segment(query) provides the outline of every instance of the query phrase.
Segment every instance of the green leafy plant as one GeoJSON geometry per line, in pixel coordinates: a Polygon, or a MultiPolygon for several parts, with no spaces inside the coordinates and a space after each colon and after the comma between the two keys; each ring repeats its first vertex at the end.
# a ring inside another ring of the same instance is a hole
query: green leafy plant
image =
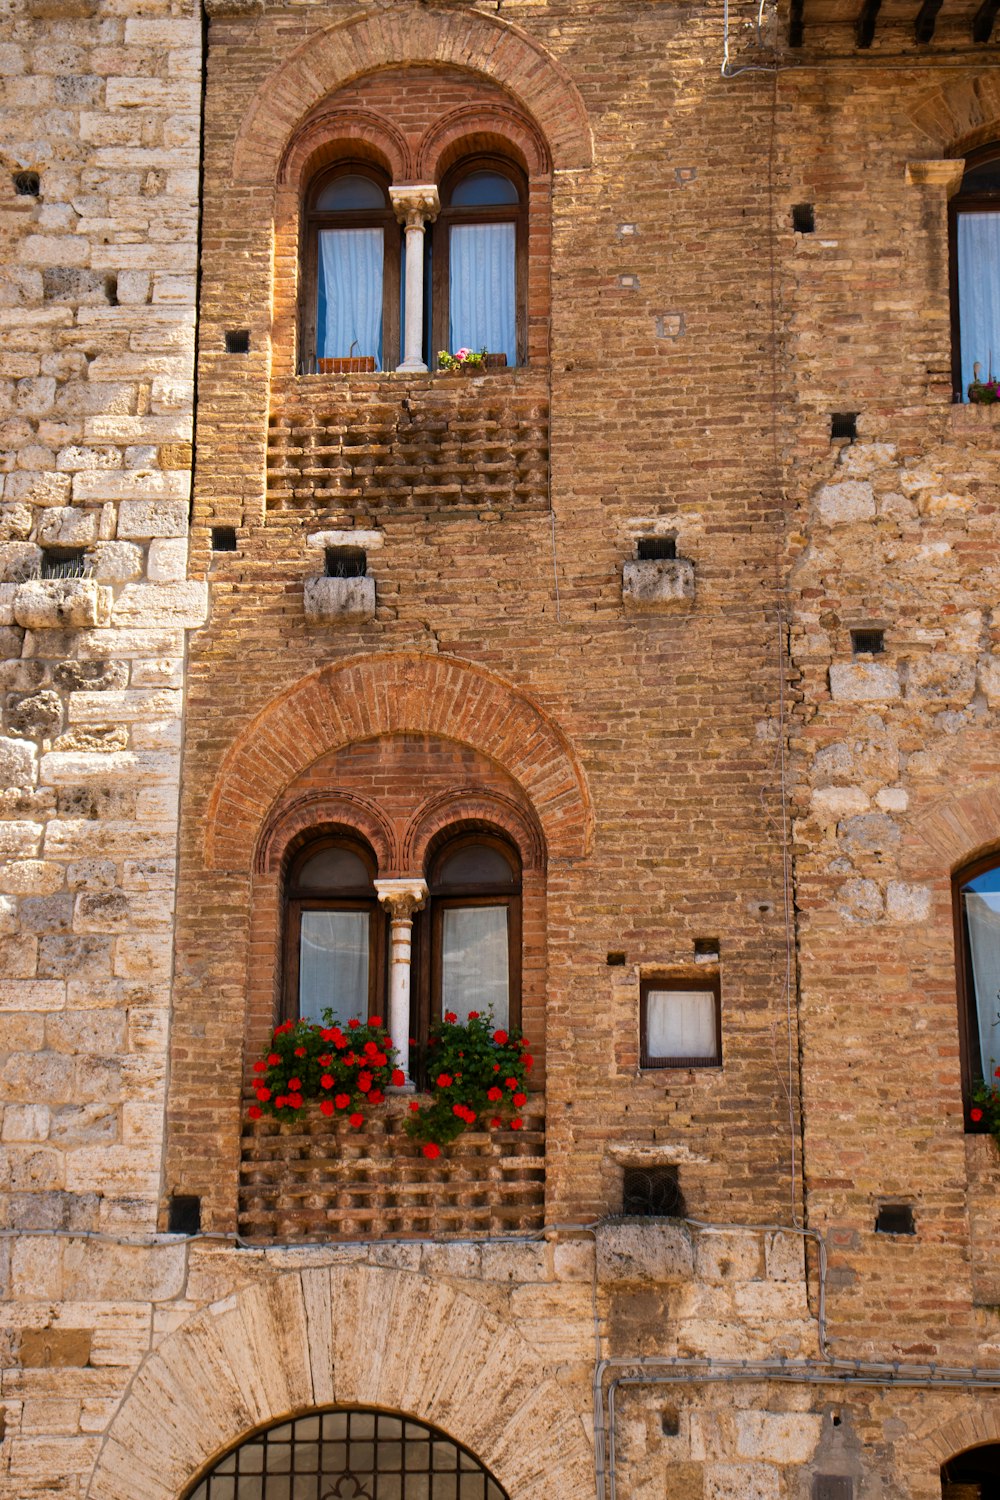
{"type": "Polygon", "coordinates": [[[466,368],[485,367],[487,358],[487,351],[485,347],[478,352],[464,347],[459,349],[453,354],[446,350],[439,351],[437,356],[439,369],[450,371],[456,371],[466,368]]]}
{"type": "Polygon", "coordinates": [[[429,1160],[438,1157],[441,1148],[469,1127],[522,1129],[523,1120],[519,1112],[527,1102],[527,1075],[533,1063],[526,1040],[517,1028],[496,1028],[491,1016],[470,1011],[467,1022],[459,1023],[455,1014],[447,1011],[442,1021],[432,1026],[424,1057],[430,1093],[430,1104],[412,1101],[406,1127],[409,1134],[422,1144],[423,1153],[429,1160]]]}
{"type": "Polygon", "coordinates": [[[982,1080],[974,1085],[972,1093],[972,1105],[968,1116],[973,1124],[985,1123],[986,1129],[992,1135],[1000,1150],[1000,1075],[1000,1068],[995,1068],[991,1085],[982,1080]]]}
{"type": "Polygon", "coordinates": [[[382,1102],[388,1085],[402,1086],[406,1076],[395,1066],[396,1053],[381,1017],[353,1018],[342,1028],[328,1009],[323,1012],[323,1025],[305,1020],[286,1021],[274,1029],[267,1053],[252,1065],[257,1103],[249,1107],[248,1116],[255,1121],[265,1114],[281,1119],[291,1119],[308,1101],[319,1100],[321,1112],[327,1116],[346,1116],[352,1128],[359,1129],[365,1124],[366,1110],[382,1102]]]}

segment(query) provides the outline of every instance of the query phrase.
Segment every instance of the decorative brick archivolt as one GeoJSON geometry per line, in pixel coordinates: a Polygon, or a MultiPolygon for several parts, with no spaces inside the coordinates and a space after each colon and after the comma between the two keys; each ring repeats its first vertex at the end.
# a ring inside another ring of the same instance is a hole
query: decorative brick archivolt
{"type": "Polygon", "coordinates": [[[394,181],[404,181],[412,175],[409,149],[403,134],[381,115],[365,110],[328,108],[319,110],[304,121],[289,141],[280,163],[279,182],[290,184],[297,204],[300,185],[328,164],[349,157],[370,161],[382,167],[394,181]]]}
{"type": "Polygon", "coordinates": [[[497,104],[457,109],[448,113],[426,132],[419,145],[414,174],[416,178],[440,182],[448,168],[462,156],[498,151],[517,156],[529,177],[537,177],[551,170],[544,136],[518,111],[497,104]]]}
{"type": "Polygon", "coordinates": [[[317,793],[300,797],[275,809],[259,841],[254,861],[254,874],[277,874],[304,841],[327,832],[361,835],[371,847],[380,869],[395,869],[398,861],[394,832],[389,822],[373,802],[355,795],[343,793],[332,796],[317,793]]]}
{"type": "Polygon", "coordinates": [[[485,794],[477,788],[431,798],[417,810],[405,833],[401,857],[401,869],[422,870],[427,867],[429,855],[440,838],[462,828],[492,830],[506,834],[520,851],[525,871],[542,868],[544,861],[544,842],[539,828],[532,818],[512,801],[494,793],[485,794]]]}
{"type": "Polygon", "coordinates": [[[384,1268],[332,1266],[280,1273],[261,1285],[248,1287],[194,1316],[148,1355],[135,1375],[99,1453],[86,1500],[177,1500],[224,1452],[257,1427],[332,1404],[372,1406],[410,1415],[439,1427],[476,1454],[515,1500],[578,1500],[593,1487],[592,1465],[582,1426],[564,1391],[511,1325],[443,1282],[384,1268]]]}
{"type": "Polygon", "coordinates": [[[305,40],[265,81],[241,122],[234,153],[233,180],[236,185],[275,182],[288,141],[317,104],[319,85],[327,95],[363,73],[400,64],[457,66],[501,85],[530,112],[547,142],[555,168],[587,167],[592,160],[592,136],[582,100],[570,76],[536,40],[509,22],[475,12],[401,11],[397,7],[351,18],[305,40]]]}
{"type": "Polygon", "coordinates": [[[588,851],[592,835],[592,810],[584,773],[565,736],[527,695],[481,668],[451,657],[408,654],[381,654],[326,666],[294,685],[264,708],[231,746],[216,778],[206,817],[206,867],[236,872],[249,871],[261,833],[291,781],[321,756],[350,744],[387,735],[412,733],[437,736],[480,751],[507,772],[525,793],[543,834],[549,858],[579,858],[588,851]]]}

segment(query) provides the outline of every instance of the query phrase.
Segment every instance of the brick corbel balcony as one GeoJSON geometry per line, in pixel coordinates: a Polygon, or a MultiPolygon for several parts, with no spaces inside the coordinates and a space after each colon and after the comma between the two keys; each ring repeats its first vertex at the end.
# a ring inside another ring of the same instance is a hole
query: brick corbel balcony
{"type": "Polygon", "coordinates": [[[488,1235],[538,1229],[544,1224],[544,1100],[536,1094],[522,1111],[524,1130],[466,1131],[430,1162],[402,1127],[408,1106],[403,1098],[392,1099],[357,1132],[342,1118],[326,1118],[314,1104],[303,1109],[294,1121],[243,1121],[239,1201],[239,1232],[247,1238],[280,1241],[488,1235]]]}

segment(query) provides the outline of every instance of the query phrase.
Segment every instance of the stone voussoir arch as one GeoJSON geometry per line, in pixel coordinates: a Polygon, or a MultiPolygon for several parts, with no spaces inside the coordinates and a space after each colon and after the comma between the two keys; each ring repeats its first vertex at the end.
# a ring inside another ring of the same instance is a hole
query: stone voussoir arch
{"type": "Polygon", "coordinates": [[[260,835],[292,780],[322,756],[348,745],[388,735],[409,733],[436,736],[478,750],[508,773],[524,793],[541,828],[550,858],[580,858],[589,851],[593,830],[593,812],[584,773],[564,734],[524,692],[484,669],[452,657],[389,652],[331,664],[298,681],[263,708],[228,749],[216,778],[206,814],[205,857],[207,868],[249,872],[260,835]]]}
{"type": "Polygon", "coordinates": [[[357,76],[382,68],[401,65],[447,65],[482,75],[506,90],[528,110],[544,136],[556,169],[589,167],[593,152],[592,134],[582,98],[569,74],[536,39],[510,22],[480,13],[393,8],[352,16],[311,36],[279,64],[257,92],[240,123],[234,152],[233,181],[235,185],[274,182],[287,143],[322,96],[330,95],[357,76]]]}
{"type": "Polygon", "coordinates": [[[85,1496],[92,1500],[178,1500],[226,1450],[254,1430],[318,1407],[359,1405],[400,1412],[439,1427],[475,1454],[515,1500],[578,1500],[592,1490],[592,1465],[582,1424],[562,1388],[513,1327],[462,1292],[421,1275],[381,1267],[336,1265],[280,1272],[196,1313],[147,1356],[135,1375],[100,1448],[85,1496]]]}
{"type": "Polygon", "coordinates": [[[979,1391],[974,1400],[970,1397],[968,1408],[922,1436],[916,1446],[916,1453],[925,1459],[927,1468],[937,1470],[943,1463],[970,1448],[987,1443],[1000,1442],[1000,1393],[995,1394],[979,1391]]]}
{"type": "Polygon", "coordinates": [[[1000,136],[1000,78],[987,71],[973,79],[959,78],[945,80],[929,91],[908,111],[910,118],[920,131],[931,140],[940,156],[960,156],[973,147],[1000,136]]]}

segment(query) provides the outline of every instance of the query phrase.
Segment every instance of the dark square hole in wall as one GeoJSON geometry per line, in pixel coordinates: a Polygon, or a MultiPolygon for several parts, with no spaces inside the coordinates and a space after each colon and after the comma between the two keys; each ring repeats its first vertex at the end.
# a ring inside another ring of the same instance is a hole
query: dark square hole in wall
{"type": "Polygon", "coordinates": [[[845,439],[853,441],[857,436],[857,419],[859,414],[854,412],[831,413],[830,426],[830,435],[832,440],[845,439]]]}
{"type": "Polygon", "coordinates": [[[661,1430],[664,1436],[678,1436],[680,1430],[679,1411],[675,1408],[668,1407],[661,1410],[661,1430]]]}
{"type": "Polygon", "coordinates": [[[609,951],[606,956],[606,965],[612,967],[624,967],[626,963],[626,954],[622,951],[609,951]]]}
{"type": "Polygon", "coordinates": [[[718,958],[720,950],[719,938],[696,938],[694,942],[694,953],[696,957],[705,960],[718,958]]]}
{"type": "Polygon", "coordinates": [[[637,560],[671,560],[677,558],[676,545],[676,538],[672,536],[655,536],[637,539],[637,560]]]}
{"type": "Polygon", "coordinates": [[[237,548],[237,541],[236,528],[232,526],[216,526],[211,529],[211,547],[213,552],[235,552],[237,548]]]}
{"type": "Polygon", "coordinates": [[[791,211],[793,228],[796,233],[810,234],[815,231],[815,218],[813,205],[809,203],[794,204],[791,211]]]}
{"type": "Polygon", "coordinates": [[[325,549],[325,568],[326,576],[334,578],[352,578],[365,576],[367,569],[366,553],[362,548],[332,547],[325,549]]]}
{"type": "Polygon", "coordinates": [[[644,1167],[626,1166],[623,1173],[623,1194],[622,1213],[628,1216],[659,1217],[684,1217],[686,1210],[679,1180],[679,1168],[673,1164],[644,1167]]]}
{"type": "Polygon", "coordinates": [[[191,1195],[174,1195],[168,1199],[168,1232],[172,1233],[193,1235],[199,1233],[201,1228],[201,1202],[199,1197],[191,1195]]]}
{"type": "Polygon", "coordinates": [[[875,628],[862,628],[850,630],[852,651],[855,655],[862,654],[880,654],[884,652],[884,630],[875,628]]]}
{"type": "Polygon", "coordinates": [[[896,1235],[912,1235],[916,1234],[913,1206],[905,1203],[887,1203],[879,1206],[875,1223],[875,1232],[896,1235]]]}
{"type": "Polygon", "coordinates": [[[84,549],[49,548],[43,554],[40,571],[42,579],[79,578],[85,576],[87,569],[87,557],[84,549]]]}
{"type": "Polygon", "coordinates": [[[811,1500],[853,1500],[853,1479],[847,1476],[831,1475],[814,1475],[812,1482],[811,1500]]]}
{"type": "Polygon", "coordinates": [[[228,354],[248,354],[250,350],[250,335],[249,330],[227,330],[225,334],[225,349],[228,354]]]}
{"type": "Polygon", "coordinates": [[[13,183],[16,195],[38,197],[40,193],[40,178],[37,172],[26,171],[13,174],[13,183]]]}

